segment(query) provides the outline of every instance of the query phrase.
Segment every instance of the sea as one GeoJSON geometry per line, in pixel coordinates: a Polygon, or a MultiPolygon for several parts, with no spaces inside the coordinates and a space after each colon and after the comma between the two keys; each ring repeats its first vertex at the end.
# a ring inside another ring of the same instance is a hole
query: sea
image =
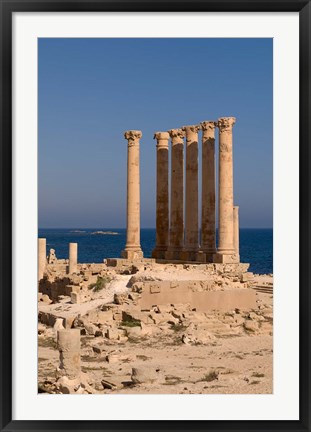
{"type": "MultiPolygon", "coordinates": [[[[101,263],[105,258],[120,257],[126,242],[126,229],[97,228],[87,229],[68,228],[56,229],[48,228],[50,229],[39,229],[38,236],[47,239],[47,254],[51,248],[55,249],[57,258],[62,259],[68,259],[68,243],[73,242],[78,243],[78,261],[81,263],[101,263]]],[[[240,256],[241,262],[250,263],[249,271],[259,274],[268,274],[273,273],[273,229],[240,229],[240,256]]],[[[150,257],[155,244],[156,233],[156,229],[141,229],[141,246],[146,258],[150,257]]]]}

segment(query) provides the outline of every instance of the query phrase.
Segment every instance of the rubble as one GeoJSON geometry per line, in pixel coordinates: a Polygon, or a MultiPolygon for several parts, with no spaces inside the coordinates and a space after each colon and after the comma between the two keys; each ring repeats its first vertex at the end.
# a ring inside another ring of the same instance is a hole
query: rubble
{"type": "MultiPolygon", "coordinates": [[[[183,393],[182,383],[187,382],[188,392],[216,392],[214,381],[230,387],[239,384],[246,393],[252,391],[248,387],[253,380],[247,375],[249,382],[244,380],[245,373],[236,370],[230,372],[229,364],[222,370],[219,365],[229,354],[230,350],[215,357],[214,350],[219,352],[230,343],[237,347],[245,340],[272,342],[273,312],[271,296],[251,288],[259,285],[272,286],[272,278],[253,276],[241,272],[240,264],[236,265],[237,273],[233,272],[233,265],[211,264],[193,265],[148,264],[147,270],[141,269],[134,275],[123,275],[104,264],[94,269],[91,265],[78,265],[79,272],[68,277],[60,271],[57,276],[51,271],[44,280],[45,287],[49,284],[49,292],[58,294],[50,296],[41,292],[38,296],[39,314],[38,337],[40,346],[52,353],[56,350],[56,333],[67,332],[77,332],[81,345],[76,373],[72,374],[66,365],[66,352],[61,364],[57,365],[57,356],[53,357],[55,376],[51,367],[39,368],[39,386],[42,392],[76,394],[87,394],[113,392],[132,392],[137,385],[141,392],[148,392],[148,388],[160,393],[172,391],[183,393]],[[171,302],[152,302],[148,304],[141,302],[146,292],[152,297],[167,291],[177,292],[181,290],[200,296],[206,293],[221,293],[231,291],[237,293],[241,290],[251,293],[255,300],[251,308],[245,307],[237,301],[223,308],[202,310],[202,305],[195,305],[187,296],[178,296],[171,302]],[[195,367],[192,360],[200,350],[206,351],[207,362],[212,361],[218,377],[209,384],[209,371],[204,365],[195,367]],[[96,283],[99,275],[104,279],[108,274],[111,281],[98,292],[88,287],[96,283]],[[178,372],[178,359],[170,361],[170,355],[184,350],[187,354],[181,354],[182,364],[178,372]],[[86,296],[80,302],[73,301],[77,296],[86,296]],[[187,275],[190,266],[192,279],[187,275]],[[188,366],[184,363],[188,357],[188,366]]],[[[243,354],[237,354],[234,364],[244,357],[249,348],[244,348],[243,354]]],[[[255,359],[259,356],[255,354],[247,354],[255,359]]],[[[262,377],[260,382],[266,383],[262,377]]],[[[252,346],[250,341],[246,346],[252,346]]]]}

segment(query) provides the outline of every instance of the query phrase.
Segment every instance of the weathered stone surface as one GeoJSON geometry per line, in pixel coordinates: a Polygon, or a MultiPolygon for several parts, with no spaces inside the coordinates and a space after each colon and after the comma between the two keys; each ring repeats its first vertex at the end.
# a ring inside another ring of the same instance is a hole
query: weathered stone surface
{"type": "Polygon", "coordinates": [[[84,325],[86,331],[88,335],[94,336],[96,332],[97,330],[98,332],[98,326],[97,328],[94,324],[85,322],[84,325]]]}
{"type": "Polygon", "coordinates": [[[104,389],[113,389],[117,387],[117,385],[116,384],[109,381],[103,379],[101,382],[104,389]]]}
{"type": "Polygon", "coordinates": [[[184,193],[183,189],[184,169],[184,142],[185,132],[181,129],[171,129],[169,132],[171,139],[171,196],[170,219],[170,243],[167,251],[165,254],[165,259],[170,260],[175,260],[180,258],[180,253],[183,248],[184,242],[184,193]]]}
{"type": "Polygon", "coordinates": [[[80,331],[75,329],[68,330],[59,330],[57,334],[58,347],[60,354],[60,363],[58,371],[59,375],[65,376],[70,379],[74,379],[79,378],[81,373],[80,354],[80,331]]]}
{"type": "Polygon", "coordinates": [[[55,249],[53,249],[51,248],[49,252],[48,259],[48,263],[50,264],[54,264],[58,262],[56,261],[58,261],[56,256],[55,249]]]}
{"type": "Polygon", "coordinates": [[[219,213],[218,236],[218,249],[213,258],[213,262],[224,263],[234,263],[239,261],[234,249],[233,240],[233,208],[234,204],[233,199],[233,168],[232,145],[232,128],[236,120],[234,117],[223,117],[218,120],[217,125],[219,129],[219,213]]]}
{"type": "Polygon", "coordinates": [[[78,244],[76,243],[69,243],[69,274],[77,273],[78,251],[78,244]]]}
{"type": "Polygon", "coordinates": [[[125,302],[128,301],[128,297],[126,293],[120,294],[121,293],[117,293],[115,294],[114,295],[114,302],[119,305],[121,305],[125,302]]]}
{"type": "Polygon", "coordinates": [[[39,281],[44,278],[43,277],[46,271],[47,262],[46,251],[46,239],[44,238],[39,238],[38,241],[38,281],[39,281]]]}
{"type": "Polygon", "coordinates": [[[149,366],[150,367],[139,366],[141,367],[136,367],[132,368],[132,372],[131,379],[133,383],[138,384],[154,383],[155,382],[162,378],[162,376],[159,369],[154,369],[149,366]]]}
{"type": "Polygon", "coordinates": [[[98,344],[93,346],[93,351],[98,354],[100,354],[105,351],[105,345],[103,344],[98,344]]]}
{"type": "Polygon", "coordinates": [[[82,298],[80,293],[72,292],[71,293],[71,303],[76,304],[80,304],[82,302],[82,298]]]}
{"type": "Polygon", "coordinates": [[[201,238],[202,236],[201,244],[201,248],[205,255],[205,259],[208,263],[213,261],[213,256],[216,252],[216,186],[215,181],[216,177],[215,168],[215,131],[216,121],[206,121],[201,123],[202,133],[202,197],[201,238]]]}
{"type": "Polygon", "coordinates": [[[241,282],[248,282],[253,280],[254,278],[254,274],[251,272],[246,272],[248,273],[243,273],[241,276],[241,282]]]}
{"type": "Polygon", "coordinates": [[[62,318],[57,318],[55,322],[53,327],[55,331],[61,330],[65,329],[64,324],[64,319],[62,318]]]}
{"type": "Polygon", "coordinates": [[[169,159],[168,142],[170,137],[168,132],[158,132],[153,136],[157,141],[157,174],[156,197],[156,246],[152,253],[153,258],[163,259],[167,250],[169,242],[169,172],[168,168],[169,159]]]}
{"type": "Polygon", "coordinates": [[[245,330],[249,331],[250,332],[254,332],[254,333],[259,329],[259,325],[256,321],[250,320],[245,320],[244,325],[245,330]]]}
{"type": "Polygon", "coordinates": [[[139,141],[142,136],[142,131],[130,130],[124,133],[125,140],[128,140],[128,165],[127,188],[127,236],[125,248],[122,252],[122,258],[133,260],[139,259],[143,257],[143,253],[140,244],[140,178],[139,155],[139,141]]]}
{"type": "Polygon", "coordinates": [[[194,261],[199,248],[198,204],[198,132],[201,126],[195,125],[185,126],[183,129],[186,135],[186,176],[185,207],[185,239],[183,251],[181,255],[183,260],[188,261],[194,261]]]}

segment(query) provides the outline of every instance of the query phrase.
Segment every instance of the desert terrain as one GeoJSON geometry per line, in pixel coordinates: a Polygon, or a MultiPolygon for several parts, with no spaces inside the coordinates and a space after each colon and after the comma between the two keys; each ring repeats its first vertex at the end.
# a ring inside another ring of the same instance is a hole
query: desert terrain
{"type": "Polygon", "coordinates": [[[56,259],[48,267],[46,277],[39,283],[38,310],[38,393],[62,393],[173,394],[264,394],[273,393],[273,275],[255,275],[239,268],[222,267],[222,271],[214,264],[160,264],[147,260],[139,265],[127,265],[123,263],[114,267],[103,264],[80,264],[76,274],[66,275],[66,261],[56,259]],[[144,297],[144,292],[158,293],[168,290],[167,283],[171,287],[184,287],[196,293],[209,292],[223,292],[235,290],[254,294],[255,302],[252,308],[239,308],[211,310],[205,305],[195,307],[181,296],[179,302],[153,305],[150,299],[159,297],[144,297]],[[78,364],[82,374],[71,382],[65,379],[58,343],[58,331],[79,329],[81,346],[78,364]]]}

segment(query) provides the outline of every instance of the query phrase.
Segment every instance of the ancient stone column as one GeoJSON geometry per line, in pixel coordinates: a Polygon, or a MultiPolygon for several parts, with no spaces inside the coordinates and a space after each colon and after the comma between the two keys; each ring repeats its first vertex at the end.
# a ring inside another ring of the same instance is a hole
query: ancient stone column
{"type": "Polygon", "coordinates": [[[130,130],[125,132],[124,136],[128,141],[128,154],[127,177],[127,235],[125,248],[122,252],[122,257],[130,260],[141,259],[143,255],[140,244],[140,170],[139,145],[139,141],[142,136],[142,131],[130,130]]]}
{"type": "Polygon", "coordinates": [[[152,253],[152,257],[160,259],[165,259],[165,253],[168,249],[169,235],[169,202],[168,163],[169,159],[168,150],[168,142],[170,137],[168,132],[158,132],[153,136],[157,141],[157,176],[156,199],[156,246],[152,253]]]}
{"type": "Polygon", "coordinates": [[[233,237],[233,242],[235,253],[237,256],[238,261],[240,261],[239,250],[239,206],[234,206],[233,209],[233,224],[234,228],[233,237]]]}
{"type": "Polygon", "coordinates": [[[69,243],[69,274],[72,274],[77,272],[78,254],[78,243],[69,243]]]}
{"type": "Polygon", "coordinates": [[[216,190],[215,167],[215,130],[216,122],[212,121],[206,121],[201,123],[202,135],[202,204],[201,239],[201,250],[205,255],[206,262],[213,262],[213,256],[216,252],[216,215],[215,202],[216,190]]]}
{"type": "Polygon", "coordinates": [[[59,374],[67,377],[70,379],[75,379],[80,377],[81,372],[80,349],[80,329],[70,329],[68,330],[58,330],[57,335],[58,347],[60,355],[60,365],[58,370],[59,374]]]}
{"type": "Polygon", "coordinates": [[[44,238],[39,238],[38,241],[38,281],[39,281],[44,278],[43,277],[46,270],[47,259],[46,248],[46,239],[44,238]]]}
{"type": "Polygon", "coordinates": [[[232,263],[237,262],[233,244],[233,163],[232,140],[232,128],[235,123],[235,117],[223,117],[218,120],[219,136],[219,205],[218,244],[218,248],[217,252],[214,256],[214,262],[221,263],[232,263]]]}
{"type": "Polygon", "coordinates": [[[165,257],[168,260],[179,260],[184,244],[184,202],[183,193],[184,187],[183,183],[184,161],[184,138],[185,134],[182,129],[173,129],[168,131],[171,138],[171,191],[170,214],[170,230],[169,247],[165,257]]]}
{"type": "Polygon", "coordinates": [[[195,261],[197,258],[197,253],[199,249],[199,236],[198,213],[198,132],[201,126],[195,125],[190,126],[185,126],[183,129],[186,135],[186,183],[185,206],[185,239],[184,250],[181,258],[186,261],[195,261]]]}

